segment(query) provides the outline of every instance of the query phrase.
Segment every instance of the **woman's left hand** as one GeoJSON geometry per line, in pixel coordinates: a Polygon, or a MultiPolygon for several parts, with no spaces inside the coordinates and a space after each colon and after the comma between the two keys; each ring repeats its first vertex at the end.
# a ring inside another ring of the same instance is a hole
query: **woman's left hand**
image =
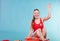
{"type": "Polygon", "coordinates": [[[51,4],[49,4],[51,3],[47,4],[47,8],[50,9],[51,8],[51,4]]]}

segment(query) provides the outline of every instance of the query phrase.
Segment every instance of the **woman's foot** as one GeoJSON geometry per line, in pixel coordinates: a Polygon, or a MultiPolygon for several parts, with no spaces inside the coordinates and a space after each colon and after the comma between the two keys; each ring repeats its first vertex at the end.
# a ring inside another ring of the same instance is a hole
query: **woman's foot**
{"type": "Polygon", "coordinates": [[[40,40],[45,41],[47,41],[47,39],[43,38],[42,40],[40,37],[40,40]]]}
{"type": "Polygon", "coordinates": [[[45,40],[41,40],[44,41],[49,41],[49,39],[43,39],[45,40]]]}

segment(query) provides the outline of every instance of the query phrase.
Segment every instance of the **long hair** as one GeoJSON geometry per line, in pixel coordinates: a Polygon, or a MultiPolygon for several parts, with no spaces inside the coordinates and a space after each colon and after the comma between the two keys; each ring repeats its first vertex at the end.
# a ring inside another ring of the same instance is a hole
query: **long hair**
{"type": "MultiPolygon", "coordinates": [[[[32,24],[34,22],[35,18],[33,15],[32,24]]],[[[34,9],[34,11],[39,11],[39,9],[34,9]]]]}

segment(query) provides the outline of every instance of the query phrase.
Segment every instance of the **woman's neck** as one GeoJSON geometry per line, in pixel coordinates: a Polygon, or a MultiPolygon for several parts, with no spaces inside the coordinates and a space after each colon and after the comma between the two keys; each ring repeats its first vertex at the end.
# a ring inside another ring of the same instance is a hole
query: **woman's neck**
{"type": "Polygon", "coordinates": [[[40,18],[35,18],[35,20],[38,20],[40,18]]]}

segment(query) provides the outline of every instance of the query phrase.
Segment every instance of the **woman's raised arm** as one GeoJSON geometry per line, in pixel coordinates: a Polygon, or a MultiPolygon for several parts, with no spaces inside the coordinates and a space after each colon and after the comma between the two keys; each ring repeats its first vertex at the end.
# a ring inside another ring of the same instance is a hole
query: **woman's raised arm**
{"type": "Polygon", "coordinates": [[[48,12],[48,16],[47,16],[41,19],[43,19],[43,21],[45,21],[51,18],[51,11],[50,13],[51,5],[49,3],[47,6],[48,12]]]}

